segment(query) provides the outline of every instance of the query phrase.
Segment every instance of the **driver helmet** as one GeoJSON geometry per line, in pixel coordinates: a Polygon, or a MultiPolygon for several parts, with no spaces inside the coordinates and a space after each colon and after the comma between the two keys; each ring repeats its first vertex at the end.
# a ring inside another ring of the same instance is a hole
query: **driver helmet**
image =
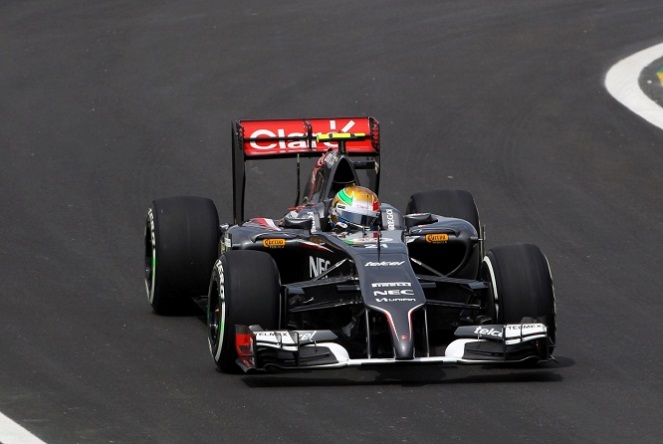
{"type": "Polygon", "coordinates": [[[376,222],[380,216],[380,204],[377,196],[374,192],[367,188],[353,185],[341,189],[335,196],[332,201],[330,212],[331,221],[334,226],[338,225],[342,226],[345,225],[352,227],[363,229],[369,229],[375,226],[376,222]]]}

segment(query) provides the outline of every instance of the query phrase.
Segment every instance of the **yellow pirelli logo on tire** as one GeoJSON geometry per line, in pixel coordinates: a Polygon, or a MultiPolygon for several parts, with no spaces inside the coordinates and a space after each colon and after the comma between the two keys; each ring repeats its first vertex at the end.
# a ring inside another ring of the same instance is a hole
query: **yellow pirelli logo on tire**
{"type": "Polygon", "coordinates": [[[425,237],[426,242],[431,243],[443,243],[448,242],[449,238],[448,234],[442,233],[438,233],[434,234],[427,234],[425,237]]]}
{"type": "Polygon", "coordinates": [[[281,248],[285,246],[286,244],[286,240],[284,239],[266,239],[262,241],[264,247],[267,248],[281,248]]]}

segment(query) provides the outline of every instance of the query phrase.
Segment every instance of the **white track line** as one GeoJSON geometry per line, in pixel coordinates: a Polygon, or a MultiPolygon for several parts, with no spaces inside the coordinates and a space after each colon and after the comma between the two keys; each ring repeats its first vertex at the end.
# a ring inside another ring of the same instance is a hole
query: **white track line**
{"type": "Polygon", "coordinates": [[[46,444],[41,440],[0,412],[0,443],[5,444],[46,444]]]}
{"type": "Polygon", "coordinates": [[[632,111],[655,126],[663,129],[663,109],[655,102],[645,95],[639,86],[639,77],[642,70],[647,66],[663,56],[663,44],[659,44],[636,53],[622,60],[613,66],[607,73],[605,80],[605,85],[610,94],[617,100],[632,111]]]}

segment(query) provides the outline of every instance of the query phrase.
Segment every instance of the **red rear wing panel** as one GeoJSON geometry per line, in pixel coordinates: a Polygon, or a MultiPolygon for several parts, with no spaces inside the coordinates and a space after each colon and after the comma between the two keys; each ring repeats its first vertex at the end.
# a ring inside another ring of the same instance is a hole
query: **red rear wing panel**
{"type": "Polygon", "coordinates": [[[239,139],[246,158],[273,157],[288,157],[292,155],[309,153],[314,154],[322,153],[331,148],[337,147],[337,143],[332,141],[316,142],[316,136],[320,134],[335,133],[348,133],[352,134],[363,133],[369,136],[365,139],[348,141],[346,145],[347,154],[363,154],[370,155],[379,153],[379,122],[371,117],[345,117],[343,118],[287,119],[273,120],[244,120],[237,122],[239,139]]]}

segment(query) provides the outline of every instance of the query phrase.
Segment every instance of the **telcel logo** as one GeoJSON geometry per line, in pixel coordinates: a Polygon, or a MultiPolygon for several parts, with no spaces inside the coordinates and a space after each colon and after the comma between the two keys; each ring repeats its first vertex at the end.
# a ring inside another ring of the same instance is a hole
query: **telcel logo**
{"type": "Polygon", "coordinates": [[[380,262],[367,262],[365,266],[368,267],[379,267],[394,266],[398,266],[402,265],[406,261],[382,261],[380,262]]]}
{"type": "Polygon", "coordinates": [[[284,239],[266,239],[262,242],[264,247],[269,248],[281,248],[285,246],[286,244],[286,240],[284,239]]]}
{"type": "Polygon", "coordinates": [[[498,329],[491,328],[489,329],[487,328],[477,327],[473,333],[479,336],[488,336],[500,338],[503,336],[503,331],[498,329]]]}
{"type": "Polygon", "coordinates": [[[427,234],[425,237],[426,242],[431,243],[443,243],[448,242],[449,238],[448,234],[442,233],[438,233],[434,234],[427,234]]]}

